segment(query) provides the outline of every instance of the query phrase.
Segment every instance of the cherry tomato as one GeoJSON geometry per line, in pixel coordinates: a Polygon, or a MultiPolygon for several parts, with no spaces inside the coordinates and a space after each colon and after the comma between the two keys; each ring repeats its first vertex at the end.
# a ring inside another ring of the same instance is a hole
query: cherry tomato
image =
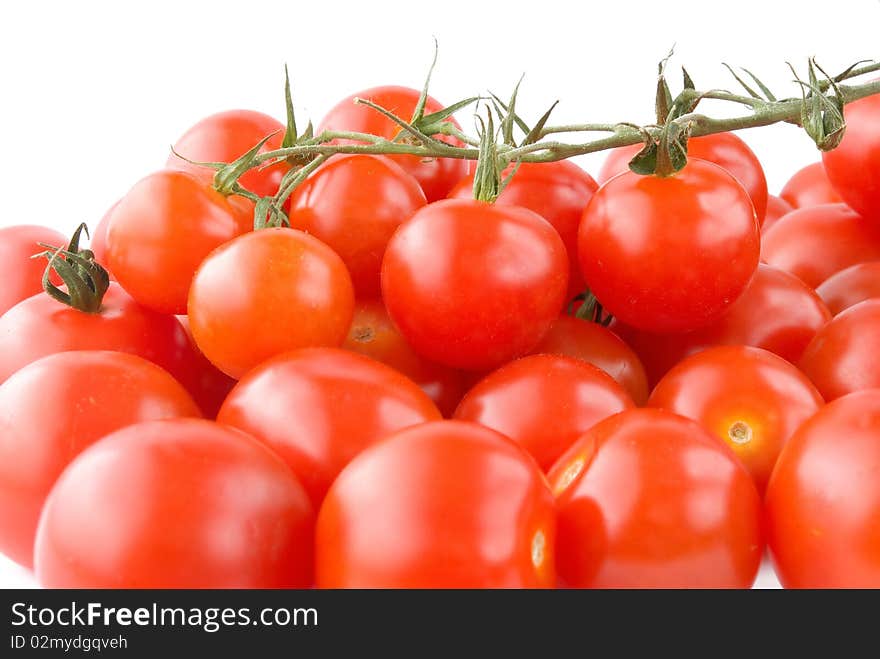
{"type": "MultiPolygon", "coordinates": [[[[367,133],[390,139],[396,137],[401,130],[398,124],[368,106],[355,103],[356,98],[369,100],[408,121],[414,112],[421,93],[417,90],[398,86],[379,86],[359,92],[343,99],[330,110],[318,127],[317,134],[327,130],[350,131],[367,133]]],[[[444,198],[456,183],[468,173],[468,160],[445,158],[424,158],[419,156],[398,154],[389,156],[419,182],[429,202],[444,198]]],[[[425,115],[442,110],[444,106],[429,96],[425,105],[425,115]]],[[[459,140],[451,136],[435,135],[435,139],[457,146],[463,146],[459,140]]],[[[448,118],[450,122],[458,126],[454,118],[448,118]]],[[[339,143],[353,143],[341,139],[339,143]]]]}
{"type": "Polygon", "coordinates": [[[643,405],[647,400],[649,393],[646,374],[644,368],[635,352],[620,338],[609,329],[597,323],[566,315],[561,315],[553,323],[547,333],[535,349],[535,353],[563,355],[585,361],[601,369],[613,377],[628,393],[637,405],[643,405]]]}
{"type": "MultiPolygon", "coordinates": [[[[107,211],[95,227],[91,230],[90,235],[89,248],[93,253],[96,262],[106,269],[107,267],[107,234],[111,217],[115,209],[119,202],[117,200],[107,211]]],[[[111,280],[115,280],[113,274],[107,270],[111,280]]]]}
{"type": "Polygon", "coordinates": [[[761,228],[763,233],[767,231],[785,215],[794,210],[794,207],[782,198],[770,195],[768,198],[767,210],[764,221],[761,228]]]}
{"type": "Polygon", "coordinates": [[[810,286],[815,288],[832,275],[850,266],[867,261],[880,260],[880,224],[870,222],[843,204],[826,204],[799,209],[787,215],[773,226],[764,236],[762,244],[762,259],[771,265],[796,275],[810,286]]]}
{"type": "Polygon", "coordinates": [[[389,243],[383,263],[382,278],[383,297],[391,318],[414,350],[430,360],[456,368],[486,371],[533,350],[562,309],[567,289],[568,263],[564,245],[557,232],[541,216],[524,208],[493,205],[475,200],[446,200],[425,206],[399,228],[389,243]]]}
{"type": "Polygon", "coordinates": [[[0,539],[0,550],[18,563],[32,568],[34,540],[39,515],[50,489],[69,462],[84,449],[110,432],[144,421],[181,417],[199,417],[200,413],[190,396],[176,380],[158,366],[136,356],[111,351],[74,351],[54,354],[35,361],[16,373],[0,386],[0,539]]]}
{"type": "MultiPolygon", "coordinates": [[[[562,160],[548,163],[520,163],[517,169],[510,168],[502,175],[507,176],[513,173],[513,177],[494,203],[498,205],[509,205],[525,207],[541,215],[559,232],[568,253],[570,265],[569,280],[569,297],[573,297],[584,290],[584,283],[578,260],[577,234],[579,222],[584,209],[598,187],[592,177],[571,161],[562,160]]],[[[450,198],[471,199],[475,174],[471,173],[457,184],[449,194],[450,198]]]]}
{"type": "Polygon", "coordinates": [[[555,515],[553,499],[541,472],[525,452],[497,432],[474,424],[454,421],[440,421],[401,431],[360,454],[342,472],[329,491],[319,513],[316,543],[316,583],[322,588],[550,588],[555,585],[554,555],[555,515]]]}
{"type": "Polygon", "coordinates": [[[128,293],[143,305],[165,314],[185,314],[188,293],[193,276],[200,263],[212,250],[253,228],[253,216],[249,217],[222,195],[187,173],[167,170],[155,173],[141,180],[118,203],[112,213],[107,231],[106,259],[108,267],[128,293]]]}
{"type": "Polygon", "coordinates": [[[717,318],[740,296],[754,274],[759,254],[759,234],[753,207],[744,188],[722,168],[706,161],[691,160],[683,170],[670,177],[642,176],[628,171],[610,180],[601,187],[585,210],[579,229],[579,248],[581,267],[588,286],[605,308],[623,322],[647,331],[664,332],[691,330],[708,324],[717,318]]]}
{"type": "Polygon", "coordinates": [[[826,204],[836,204],[844,201],[834,189],[821,162],[817,162],[806,166],[797,171],[784,186],[780,194],[781,198],[795,208],[804,208],[826,204]]]}
{"type": "MultiPolygon", "coordinates": [[[[719,133],[688,139],[688,156],[715,163],[725,169],[743,185],[752,200],[759,225],[763,223],[768,202],[768,188],[762,165],[755,154],[743,140],[733,133],[719,133]]],[[[603,183],[619,173],[628,171],[628,163],[644,146],[640,144],[618,148],[610,150],[597,179],[603,183]]]]}
{"type": "MultiPolygon", "coordinates": [[[[166,167],[187,172],[195,176],[208,185],[212,184],[216,169],[193,164],[182,158],[197,162],[232,162],[250,150],[269,135],[273,135],[259,151],[264,152],[280,148],[284,136],[285,126],[272,117],[252,110],[231,110],[208,116],[189,128],[174,146],[174,151],[168,157],[166,167]]],[[[239,178],[239,183],[247,189],[261,196],[271,196],[277,192],[283,175],[291,168],[285,161],[265,167],[251,169],[239,178]]]]}
{"type": "Polygon", "coordinates": [[[777,575],[785,588],[880,588],[880,535],[877,528],[880,515],[880,402],[880,391],[874,390],[850,394],[829,404],[801,426],[782,451],[769,483],[766,496],[766,514],[769,545],[777,575]]]}
{"type": "Polygon", "coordinates": [[[840,145],[831,151],[824,152],[822,157],[825,170],[833,187],[846,203],[870,221],[880,224],[880,129],[877,124],[880,113],[880,97],[874,95],[852,102],[845,107],[846,132],[840,145]]]}
{"type": "Polygon", "coordinates": [[[51,588],[304,588],[312,586],[314,512],[300,483],[277,456],[245,434],[206,420],[178,419],[138,424],[113,433],[84,451],[62,474],[48,498],[39,523],[35,551],[36,576],[41,585],[51,588]]]}
{"type": "Polygon", "coordinates": [[[390,237],[398,226],[426,203],[424,194],[417,181],[394,162],[387,158],[367,155],[336,157],[324,165],[296,189],[291,199],[290,223],[293,227],[310,233],[327,244],[340,256],[350,272],[358,296],[377,296],[379,291],[379,279],[382,257],[390,237]]]}
{"type": "Polygon", "coordinates": [[[880,260],[856,264],[833,275],[816,288],[816,292],[823,300],[834,315],[862,301],[880,296],[880,260]]]}
{"type": "Polygon", "coordinates": [[[709,349],[685,359],[664,376],[652,393],[648,405],[670,411],[696,420],[704,427],[712,431],[736,453],[753,477],[760,493],[764,492],[773,467],[781,449],[798,427],[824,404],[822,397],[809,380],[793,365],[774,354],[758,348],[743,346],[723,346],[709,349]]]}
{"type": "Polygon", "coordinates": [[[444,416],[451,416],[466,391],[465,375],[457,370],[431,362],[418,355],[405,340],[393,324],[382,302],[378,300],[358,300],[355,305],[354,316],[349,333],[342,345],[344,349],[364,355],[392,367],[418,384],[433,401],[444,416]]]}
{"type": "Polygon", "coordinates": [[[215,418],[223,402],[236,383],[236,380],[228,376],[211,363],[201,352],[192,336],[189,325],[189,320],[187,316],[178,316],[178,320],[184,328],[190,341],[193,356],[190,368],[190,375],[185,383],[191,394],[205,416],[211,419],[215,418]]]}
{"type": "Polygon", "coordinates": [[[111,283],[104,297],[100,313],[87,313],[63,305],[42,292],[23,301],[0,317],[0,382],[4,381],[16,371],[39,358],[59,352],[74,350],[113,350],[137,355],[155,363],[167,370],[188,388],[193,358],[193,351],[185,331],[176,318],[157,313],[139,305],[115,283],[111,283]]]}
{"type": "Polygon", "coordinates": [[[339,346],[346,335],[353,315],[354,295],[350,277],[341,259],[324,243],[300,230],[277,228],[249,233],[215,250],[203,263],[195,274],[189,296],[188,315],[191,329],[197,344],[207,358],[227,375],[237,378],[267,359],[288,350],[312,346],[339,346]]]}
{"type": "Polygon", "coordinates": [[[747,471],[726,446],[694,421],[660,410],[642,409],[625,411],[594,426],[559,459],[548,475],[558,507],[557,568],[561,580],[570,587],[615,588],[748,588],[754,581],[760,564],[763,547],[760,498],[747,471]]]}
{"type": "Polygon", "coordinates": [[[754,279],[744,293],[718,321],[703,329],[684,334],[660,335],[639,331],[618,322],[612,323],[612,327],[638,354],[646,370],[651,386],[655,385],[666,372],[685,357],[715,345],[749,345],[770,351],[793,363],[797,362],[817,331],[831,319],[831,314],[816,293],[795,276],[760,263],[754,279]]]}
{"type": "Polygon", "coordinates": [[[440,419],[441,415],[428,397],[417,385],[389,367],[360,355],[337,349],[313,348],[287,353],[264,363],[246,375],[230,394],[218,414],[218,422],[238,428],[255,437],[279,454],[300,478],[315,505],[319,506],[332,481],[347,463],[365,448],[392,432],[409,426],[440,419]]]}
{"type": "Polygon", "coordinates": [[[35,259],[31,257],[47,250],[38,243],[43,243],[57,247],[68,244],[68,240],[57,231],[44,227],[32,225],[20,225],[0,228],[0,294],[0,316],[19,302],[42,291],[42,277],[48,262],[44,259],[35,259]]]}
{"type": "Polygon", "coordinates": [[[455,419],[475,422],[498,431],[517,442],[532,455],[543,470],[549,469],[560,455],[583,433],[598,422],[618,412],[635,406],[625,390],[606,373],[592,365],[572,358],[556,355],[532,355],[512,362],[485,377],[464,396],[455,413],[455,419]]]}
{"type": "Polygon", "coordinates": [[[813,382],[826,400],[830,401],[851,392],[871,388],[880,388],[880,299],[872,299],[860,303],[842,312],[820,329],[805,350],[798,366],[813,382]]]}

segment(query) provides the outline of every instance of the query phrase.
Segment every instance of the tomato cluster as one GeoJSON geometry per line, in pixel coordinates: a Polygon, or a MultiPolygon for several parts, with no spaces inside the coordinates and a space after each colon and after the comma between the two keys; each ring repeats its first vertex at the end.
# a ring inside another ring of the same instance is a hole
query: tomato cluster
{"type": "MultiPolygon", "coordinates": [[[[206,163],[235,161],[259,143],[264,153],[282,146],[283,124],[250,110],[219,113],[198,122],[177,142],[165,168],[137,182],[97,226],[90,251],[44,227],[22,226],[0,230],[0,547],[47,587],[356,588],[750,587],[767,546],[783,586],[880,588],[880,95],[847,106],[848,131],[840,147],[794,175],[778,197],[770,195],[760,161],[733,133],[693,138],[687,164],[676,173],[638,174],[626,166],[639,147],[611,151],[597,182],[573,162],[519,163],[498,174],[507,180],[496,199],[473,198],[476,174],[461,158],[338,154],[318,163],[283,204],[290,226],[255,227],[255,199],[274,195],[304,162],[282,157],[243,173],[234,187],[222,186],[206,163]],[[44,250],[49,266],[30,257],[44,250]]],[[[404,87],[379,87],[343,99],[319,124],[345,146],[357,132],[401,142],[400,126],[359,97],[402,117],[435,113],[441,126],[457,126],[436,100],[404,87]]],[[[460,133],[449,129],[432,139],[461,147],[460,133]]]]}

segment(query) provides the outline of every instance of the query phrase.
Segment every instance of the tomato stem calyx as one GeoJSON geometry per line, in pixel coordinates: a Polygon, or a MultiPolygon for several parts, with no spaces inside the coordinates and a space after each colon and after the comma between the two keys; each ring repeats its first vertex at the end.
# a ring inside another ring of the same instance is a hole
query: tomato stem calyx
{"type": "Polygon", "coordinates": [[[86,224],[82,223],[74,232],[68,246],[56,247],[40,243],[48,250],[35,255],[33,258],[47,258],[48,263],[42,278],[42,284],[46,293],[61,303],[87,313],[96,313],[100,311],[104,295],[109,288],[110,280],[108,272],[96,261],[93,251],[79,248],[79,242],[83,232],[89,236],[86,224]],[[66,286],[67,292],[52,283],[51,276],[53,272],[59,276],[66,286]]]}

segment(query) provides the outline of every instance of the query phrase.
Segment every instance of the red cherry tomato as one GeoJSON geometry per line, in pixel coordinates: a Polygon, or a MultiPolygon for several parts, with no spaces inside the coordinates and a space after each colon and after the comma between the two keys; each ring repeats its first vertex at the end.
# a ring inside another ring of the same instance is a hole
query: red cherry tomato
{"type": "Polygon", "coordinates": [[[582,360],[596,366],[610,375],[623,387],[637,405],[643,405],[647,400],[649,393],[646,374],[644,368],[635,352],[620,338],[609,329],[595,322],[591,322],[567,315],[561,315],[553,323],[547,333],[535,349],[535,353],[562,355],[582,360]]]}
{"type": "MultiPolygon", "coordinates": [[[[569,286],[569,297],[573,297],[584,290],[584,283],[578,260],[577,234],[579,222],[584,209],[598,187],[592,177],[572,162],[564,160],[548,163],[521,163],[515,171],[513,177],[494,203],[498,205],[512,205],[527,208],[539,214],[557,230],[565,245],[570,261],[569,286]]],[[[449,198],[471,199],[475,174],[471,173],[457,184],[449,194],[449,198]]],[[[504,174],[505,178],[514,171],[512,166],[504,174]]]]}
{"type": "Polygon", "coordinates": [[[43,293],[27,298],[0,317],[0,382],[4,381],[17,370],[42,357],[59,352],[74,350],[112,350],[136,355],[158,364],[189,388],[193,351],[185,331],[176,318],[157,313],[139,305],[116,284],[111,283],[104,297],[101,310],[97,313],[86,313],[64,305],[43,293]]]}
{"type": "Polygon", "coordinates": [[[201,352],[192,336],[189,325],[189,320],[187,316],[178,316],[178,320],[184,328],[190,341],[193,355],[191,366],[190,375],[185,383],[194,399],[202,411],[205,417],[211,419],[215,418],[223,402],[237,381],[221,371],[208,360],[201,352]]]}
{"type": "Polygon", "coordinates": [[[880,388],[880,299],[872,299],[860,303],[842,312],[820,329],[805,350],[798,366],[813,382],[826,400],[830,401],[851,392],[871,388],[880,388]]]}
{"type": "Polygon", "coordinates": [[[880,97],[874,95],[852,102],[845,107],[846,132],[842,141],[838,147],[822,154],[824,168],[833,187],[846,203],[870,221],[880,224],[880,128],[877,121],[880,116],[880,97]]]}
{"type": "MultiPolygon", "coordinates": [[[[418,90],[397,86],[379,86],[359,92],[343,99],[330,110],[318,127],[317,134],[327,130],[350,131],[372,134],[389,139],[396,137],[401,130],[398,124],[368,106],[355,103],[356,98],[369,100],[407,120],[411,119],[421,94],[418,90]]],[[[390,155],[402,168],[417,179],[429,202],[444,198],[456,183],[468,173],[468,160],[445,158],[426,158],[410,155],[390,155]]],[[[442,110],[444,106],[429,96],[425,105],[425,115],[442,110]]],[[[450,136],[436,135],[435,139],[457,146],[463,146],[460,141],[450,136]]],[[[450,122],[458,126],[454,118],[448,118],[450,122]]],[[[344,144],[352,141],[340,140],[344,144]]]]}
{"type": "Polygon", "coordinates": [[[767,231],[785,215],[794,210],[794,207],[782,198],[770,195],[768,199],[767,211],[761,228],[763,233],[767,231]]]}
{"type": "Polygon", "coordinates": [[[880,261],[873,261],[854,265],[835,274],[817,287],[816,292],[823,300],[834,315],[860,302],[880,296],[880,261]]]}
{"type": "Polygon", "coordinates": [[[667,410],[698,421],[702,426],[712,431],[736,453],[753,477],[760,493],[764,492],[767,481],[781,449],[798,427],[824,404],[822,397],[809,380],[794,366],[772,353],[761,349],[743,346],[723,346],[709,349],[685,359],[664,376],[652,393],[648,405],[667,410]]]}
{"type": "Polygon", "coordinates": [[[223,372],[237,379],[262,362],[285,351],[312,346],[339,346],[346,335],[352,318],[354,295],[350,277],[341,259],[324,243],[301,231],[285,228],[276,228],[249,233],[220,247],[203,262],[195,275],[189,295],[188,316],[193,336],[204,355],[223,372]]]}
{"type": "Polygon", "coordinates": [[[764,235],[762,243],[762,259],[771,265],[796,275],[810,286],[815,288],[834,274],[850,266],[867,261],[880,260],[880,224],[868,221],[844,204],[828,204],[802,208],[790,213],[774,225],[772,229],[764,235]]]}
{"type": "Polygon", "coordinates": [[[36,576],[41,585],[51,588],[306,588],[312,585],[314,513],[302,486],[278,457],[245,434],[205,420],[179,419],[141,423],[113,433],[83,452],[60,477],[47,500],[38,528],[35,552],[36,576]]]}
{"type": "Polygon", "coordinates": [[[576,359],[557,355],[532,355],[512,362],[485,377],[464,396],[455,413],[455,419],[475,422],[498,431],[517,442],[532,455],[543,470],[549,469],[558,457],[583,433],[598,422],[616,413],[635,406],[633,401],[621,386],[599,368],[576,359]]]}
{"type": "Polygon", "coordinates": [[[877,529],[880,516],[880,403],[880,391],[874,390],[850,394],[829,404],[801,426],[782,451],[768,486],[765,503],[769,546],[777,575],[785,588],[880,588],[880,534],[877,529]]]}
{"type": "Polygon", "coordinates": [[[379,291],[379,279],[382,257],[390,237],[399,225],[425,204],[425,197],[417,181],[389,158],[363,155],[334,158],[324,165],[296,189],[291,199],[290,223],[293,227],[310,233],[327,244],[340,256],[350,272],[358,296],[376,296],[379,291]]]}
{"type": "MultiPolygon", "coordinates": [[[[232,162],[250,150],[269,135],[273,135],[259,151],[264,152],[280,148],[284,136],[285,126],[272,117],[252,110],[231,110],[208,116],[189,128],[174,146],[174,151],[184,158],[171,153],[168,158],[166,167],[187,172],[195,176],[208,185],[212,184],[216,169],[191,164],[182,158],[197,162],[232,162]]],[[[251,169],[239,178],[239,183],[245,188],[261,196],[271,196],[277,192],[283,175],[291,168],[285,161],[268,166],[251,169]]]]}
{"type": "Polygon", "coordinates": [[[805,208],[818,205],[843,203],[843,199],[833,188],[822,163],[818,162],[806,166],[797,171],[784,186],[780,194],[781,198],[795,208],[805,208]]]}
{"type": "Polygon", "coordinates": [[[605,308],[623,322],[647,331],[665,332],[689,330],[706,325],[717,318],[738,298],[754,275],[759,253],[759,234],[753,207],[745,190],[731,175],[717,165],[699,160],[691,160],[683,170],[670,177],[641,176],[629,171],[611,179],[601,187],[585,210],[579,229],[580,263],[588,286],[605,308]]]}
{"type": "Polygon", "coordinates": [[[22,565],[32,567],[35,534],[39,515],[49,491],[65,467],[84,449],[111,432],[139,422],[168,418],[201,416],[195,404],[183,387],[161,368],[139,357],[111,351],[76,351],[54,354],[35,361],[16,373],[0,386],[0,509],[0,551],[22,565]]]}
{"type": "Polygon", "coordinates": [[[527,454],[500,434],[475,424],[443,420],[402,431],[360,454],[345,468],[331,488],[319,513],[316,544],[316,581],[319,588],[545,588],[555,586],[554,555],[555,515],[553,498],[539,469],[527,454]]]}
{"type": "MultiPolygon", "coordinates": [[[[759,225],[763,223],[768,202],[768,188],[762,165],[755,154],[743,140],[733,133],[717,133],[688,139],[688,156],[715,163],[725,169],[743,185],[752,200],[759,225]]],[[[628,171],[628,162],[644,147],[640,144],[626,147],[610,150],[597,179],[603,183],[619,173],[628,171]]]]}
{"type": "Polygon", "coordinates": [[[460,371],[428,361],[416,353],[405,340],[393,324],[382,302],[378,300],[361,300],[356,302],[353,319],[349,333],[342,345],[344,349],[364,355],[392,367],[419,385],[433,401],[444,416],[451,416],[466,391],[465,376],[460,371]]]}
{"type": "Polygon", "coordinates": [[[565,248],[557,232],[537,214],[524,208],[493,205],[475,200],[448,200],[426,205],[398,229],[390,242],[383,262],[382,279],[383,298],[393,322],[418,353],[436,362],[461,369],[484,370],[494,368],[534,349],[562,308],[566,296],[568,263],[565,248]]]}
{"type": "Polygon", "coordinates": [[[57,247],[66,246],[69,240],[55,230],[35,225],[20,225],[0,228],[0,316],[21,301],[42,291],[42,277],[47,265],[46,259],[30,258],[47,250],[38,243],[43,243],[57,247]]]}
{"type": "Polygon", "coordinates": [[[127,292],[141,304],[166,314],[185,314],[188,293],[193,276],[200,263],[212,250],[253,228],[253,216],[249,217],[222,195],[189,174],[176,171],[161,171],[142,179],[118,203],[112,213],[107,231],[107,266],[127,292]]]}
{"type": "MultiPolygon", "coordinates": [[[[107,267],[107,234],[111,217],[115,209],[119,202],[117,200],[107,211],[98,223],[90,232],[89,248],[93,253],[96,262],[106,269],[107,267]]],[[[111,280],[115,280],[113,274],[107,270],[111,280]]]]}
{"type": "Polygon", "coordinates": [[[722,318],[706,328],[685,334],[659,335],[639,331],[617,322],[611,326],[638,354],[646,370],[651,387],[677,363],[687,356],[716,345],[749,345],[770,351],[793,363],[797,362],[817,331],[831,319],[831,314],[815,292],[796,277],[761,263],[755,277],[744,293],[722,318]]]}
{"type": "Polygon", "coordinates": [[[319,505],[332,481],[347,463],[365,448],[392,432],[409,426],[440,419],[441,415],[428,397],[417,385],[389,367],[357,354],[336,349],[314,348],[287,353],[264,363],[246,375],[225,401],[218,415],[218,422],[241,429],[258,439],[279,454],[300,478],[315,505],[319,505]]]}
{"type": "Polygon", "coordinates": [[[558,502],[557,570],[562,581],[571,587],[625,588],[745,588],[751,586],[759,568],[763,547],[760,498],[748,473],[729,449],[707,430],[691,420],[660,410],[626,410],[596,425],[563,455],[548,474],[558,502]]]}

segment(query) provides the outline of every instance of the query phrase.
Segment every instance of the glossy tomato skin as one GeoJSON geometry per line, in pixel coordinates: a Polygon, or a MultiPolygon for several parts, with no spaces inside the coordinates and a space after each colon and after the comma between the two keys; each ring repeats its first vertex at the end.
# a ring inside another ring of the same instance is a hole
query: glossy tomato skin
{"type": "Polygon", "coordinates": [[[218,248],[202,264],[195,275],[189,295],[188,316],[191,330],[198,346],[207,358],[224,373],[237,379],[262,362],[283,352],[303,347],[340,345],[349,329],[353,311],[354,294],[350,276],[339,256],[319,240],[301,231],[287,228],[270,228],[247,234],[218,248]]]}
{"type": "Polygon", "coordinates": [[[880,259],[880,224],[870,222],[844,204],[827,204],[802,208],[788,214],[774,225],[764,236],[762,243],[762,259],[767,263],[797,276],[810,286],[814,288],[839,271],[858,263],[880,259]]]}
{"type": "Polygon", "coordinates": [[[253,436],[277,453],[299,477],[317,509],[334,478],[359,452],[391,433],[409,426],[440,419],[441,415],[427,395],[414,383],[389,367],[360,355],[338,349],[312,348],[287,353],[266,362],[247,374],[230,394],[218,414],[218,422],[237,428],[253,436]]]}
{"type": "Polygon", "coordinates": [[[596,323],[563,314],[555,320],[542,340],[534,350],[534,354],[555,354],[582,360],[596,366],[610,375],[626,390],[637,406],[643,405],[647,400],[649,392],[645,370],[638,356],[624,341],[608,328],[596,323]]]}
{"type": "Polygon", "coordinates": [[[186,384],[191,394],[206,418],[215,419],[221,405],[237,381],[221,371],[204,356],[198,347],[191,333],[188,316],[177,316],[178,320],[183,327],[190,341],[193,356],[190,371],[186,384]]]}
{"type": "Polygon", "coordinates": [[[873,298],[880,297],[880,261],[872,261],[851,266],[833,275],[816,288],[816,292],[823,300],[834,315],[860,302],[873,298]]]}
{"type": "Polygon", "coordinates": [[[223,196],[196,178],[184,172],[165,170],[150,175],[138,182],[119,202],[112,213],[107,231],[107,266],[127,292],[143,305],[165,314],[185,314],[189,288],[197,268],[212,250],[253,228],[253,217],[249,217],[223,196]]]}
{"type": "Polygon", "coordinates": [[[427,205],[400,227],[389,242],[382,268],[382,294],[390,316],[408,342],[424,357],[451,367],[478,371],[491,369],[533,350],[562,309],[567,289],[568,263],[564,245],[556,230],[540,216],[524,208],[499,206],[473,200],[446,200],[427,205]]]}
{"type": "MultiPolygon", "coordinates": [[[[498,205],[510,205],[523,207],[538,213],[556,229],[562,239],[569,257],[570,266],[569,277],[569,298],[584,291],[584,283],[578,262],[577,232],[582,213],[598,187],[593,178],[573,162],[562,160],[548,163],[520,163],[516,169],[508,168],[503,176],[514,175],[494,203],[498,205]]],[[[469,199],[473,197],[474,174],[472,173],[459,182],[450,193],[449,198],[469,199]]]]}
{"type": "Polygon", "coordinates": [[[168,418],[201,416],[198,408],[184,388],[160,367],[139,357],[112,351],[75,351],[54,354],[35,361],[17,372],[0,386],[0,544],[0,551],[25,567],[32,567],[34,540],[39,515],[47,495],[64,468],[84,449],[109,433],[140,422],[168,418]]]}
{"type": "Polygon", "coordinates": [[[641,409],[623,412],[596,425],[564,454],[549,473],[551,487],[556,495],[558,512],[557,569],[563,584],[579,588],[750,588],[760,564],[763,547],[760,498],[747,471],[725,445],[694,421],[661,410],[641,409]]]}
{"type": "Polygon", "coordinates": [[[277,456],[245,434],[206,420],[178,419],[135,424],[110,435],[83,452],[60,477],[47,501],[40,520],[35,549],[36,576],[41,585],[52,588],[306,588],[312,586],[314,512],[301,484],[277,456]]]}
{"type": "Polygon", "coordinates": [[[880,99],[875,95],[852,102],[845,107],[846,132],[840,145],[822,156],[824,168],[833,187],[846,203],[870,221],[880,224],[880,129],[877,124],[880,113],[880,99]]]}
{"type": "Polygon", "coordinates": [[[833,317],[814,290],[793,275],[761,263],[754,278],[744,293],[718,321],[705,328],[688,333],[663,335],[643,332],[614,321],[612,327],[638,354],[646,370],[650,385],[654,386],[665,373],[683,358],[714,345],[747,345],[768,350],[793,363],[797,363],[812,338],[833,317]]]}
{"type": "MultiPolygon", "coordinates": [[[[747,191],[752,200],[759,225],[763,223],[768,202],[768,187],[762,165],[752,150],[743,140],[733,133],[720,133],[688,139],[688,157],[709,161],[722,167],[737,179],[747,191]]],[[[621,172],[628,171],[628,162],[644,147],[641,144],[617,148],[610,151],[599,173],[598,179],[602,184],[621,172]]]]}
{"type": "MultiPolygon", "coordinates": [[[[107,270],[107,236],[111,216],[119,202],[117,200],[107,211],[95,226],[91,228],[88,248],[92,251],[95,261],[107,270]]],[[[115,280],[113,273],[108,271],[111,280],[115,280]]]]}
{"type": "Polygon", "coordinates": [[[0,382],[4,381],[16,371],[39,358],[59,352],[74,350],[113,350],[137,355],[158,364],[189,388],[193,351],[185,331],[176,318],[157,313],[139,305],[115,283],[111,282],[99,313],[85,313],[59,303],[45,294],[38,294],[23,301],[0,317],[0,382]]]}
{"type": "MultiPolygon", "coordinates": [[[[216,172],[213,168],[197,166],[182,158],[197,162],[232,162],[250,150],[265,137],[272,135],[260,151],[265,152],[280,148],[284,136],[285,126],[272,117],[252,110],[229,110],[211,115],[199,121],[187,130],[174,145],[174,151],[168,157],[166,168],[188,172],[210,186],[216,172]]],[[[240,177],[239,182],[245,188],[261,196],[270,196],[277,193],[282,177],[291,167],[285,161],[263,168],[252,169],[240,177]]]]}
{"type": "Polygon", "coordinates": [[[532,355],[512,362],[485,377],[464,396],[455,413],[455,419],[474,422],[498,431],[518,443],[531,454],[542,469],[547,470],[576,439],[596,423],[618,412],[634,407],[632,399],[613,378],[593,365],[568,357],[556,355],[532,355]]]}
{"type": "Polygon", "coordinates": [[[685,359],[664,376],[652,392],[648,405],[693,419],[714,433],[732,449],[749,471],[762,495],[777,458],[784,445],[801,424],[824,405],[823,399],[811,382],[793,365],[774,354],[761,349],[744,346],[723,346],[709,349],[685,359]]]}
{"type": "Polygon", "coordinates": [[[786,183],[780,193],[781,198],[795,208],[805,208],[818,205],[843,203],[843,200],[833,187],[821,162],[817,162],[806,166],[797,171],[786,183]]]}
{"type": "MultiPolygon", "coordinates": [[[[365,105],[355,103],[356,98],[367,99],[409,121],[414,113],[420,94],[419,90],[398,86],[380,86],[361,91],[343,99],[333,107],[323,119],[315,134],[328,130],[352,131],[371,134],[391,139],[397,136],[401,129],[397,123],[365,105]]],[[[429,202],[443,199],[457,182],[468,173],[468,160],[448,158],[425,158],[406,154],[389,156],[419,182],[429,202]]],[[[444,107],[429,95],[425,105],[425,115],[440,111],[444,107]]],[[[435,139],[457,146],[463,146],[460,141],[451,136],[435,135],[435,139]]],[[[453,117],[450,122],[458,126],[453,117]]]]}
{"type": "Polygon", "coordinates": [[[851,392],[873,388],[880,388],[880,299],[870,299],[855,305],[837,315],[817,333],[806,349],[798,365],[816,386],[826,400],[830,401],[851,392]]]}
{"type": "Polygon", "coordinates": [[[485,427],[457,421],[441,421],[403,430],[360,454],[345,468],[331,488],[319,513],[316,544],[316,583],[320,588],[550,588],[556,583],[554,564],[555,516],[553,499],[542,474],[530,457],[507,438],[485,427]]]}
{"type": "Polygon", "coordinates": [[[0,304],[0,316],[19,302],[42,291],[42,277],[48,263],[47,259],[35,259],[30,257],[47,250],[38,243],[43,243],[58,247],[68,244],[68,240],[57,231],[45,227],[33,225],[19,225],[0,228],[0,304]]]}
{"type": "Polygon", "coordinates": [[[579,250],[581,267],[588,286],[607,310],[621,321],[647,331],[666,332],[691,330],[708,324],[719,317],[742,293],[754,274],[759,254],[759,233],[752,204],[744,188],[725,170],[709,162],[692,159],[683,170],[670,177],[642,176],[626,172],[606,182],[594,196],[584,213],[579,230],[579,250]]]}
{"type": "Polygon", "coordinates": [[[460,371],[428,361],[413,350],[393,324],[381,300],[376,299],[356,300],[353,319],[348,335],[342,345],[344,349],[358,353],[392,367],[419,385],[432,400],[445,417],[451,416],[467,389],[465,375],[460,371]]]}
{"type": "Polygon", "coordinates": [[[870,390],[851,394],[830,403],[800,427],[781,453],[768,487],[765,503],[769,546],[777,575],[785,588],[880,588],[880,538],[877,521],[880,516],[880,481],[876,476],[880,468],[880,390],[870,390]]]}
{"type": "Polygon", "coordinates": [[[768,198],[767,210],[764,221],[761,227],[762,231],[762,235],[781,219],[785,215],[794,210],[793,206],[780,197],[771,195],[768,198]]]}
{"type": "Polygon", "coordinates": [[[373,297],[379,294],[379,280],[382,258],[389,239],[398,226],[426,203],[424,194],[417,181],[396,163],[385,157],[365,155],[352,155],[334,158],[320,168],[296,189],[291,199],[290,223],[292,227],[303,230],[324,242],[339,254],[349,271],[358,297],[373,297]]]}

